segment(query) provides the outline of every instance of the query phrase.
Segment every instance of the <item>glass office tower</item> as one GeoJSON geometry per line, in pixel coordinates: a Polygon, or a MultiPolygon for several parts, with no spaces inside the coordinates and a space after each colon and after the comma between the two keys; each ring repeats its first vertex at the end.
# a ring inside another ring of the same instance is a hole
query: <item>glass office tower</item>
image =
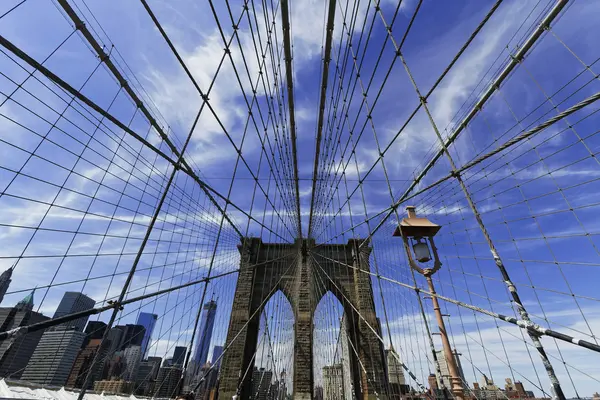
{"type": "Polygon", "coordinates": [[[150,342],[155,325],[158,317],[156,314],[141,312],[138,317],[136,324],[145,327],[145,333],[141,345],[142,355],[143,359],[146,359],[149,348],[150,342]]]}
{"type": "Polygon", "coordinates": [[[215,319],[217,303],[212,300],[204,304],[204,312],[200,322],[199,337],[194,358],[195,365],[199,368],[206,363],[208,356],[209,350],[215,319]]]}

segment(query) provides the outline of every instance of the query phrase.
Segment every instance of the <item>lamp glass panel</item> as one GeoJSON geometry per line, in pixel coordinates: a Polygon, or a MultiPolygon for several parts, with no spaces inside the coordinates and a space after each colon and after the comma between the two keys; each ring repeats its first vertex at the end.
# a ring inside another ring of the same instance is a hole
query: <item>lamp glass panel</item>
{"type": "Polygon", "coordinates": [[[420,241],[415,244],[414,244],[413,248],[415,255],[416,260],[420,262],[427,262],[431,260],[431,256],[428,245],[425,243],[420,241]]]}

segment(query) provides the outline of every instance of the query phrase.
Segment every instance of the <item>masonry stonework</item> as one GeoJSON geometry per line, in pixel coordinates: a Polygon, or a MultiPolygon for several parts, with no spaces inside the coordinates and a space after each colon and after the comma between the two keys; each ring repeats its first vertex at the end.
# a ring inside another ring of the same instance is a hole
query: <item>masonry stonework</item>
{"type": "Polygon", "coordinates": [[[251,380],[262,309],[270,297],[280,289],[291,304],[295,319],[293,398],[298,400],[313,399],[313,315],[320,300],[329,290],[335,295],[343,306],[346,316],[350,347],[350,362],[353,379],[354,394],[356,399],[386,399],[383,346],[380,339],[381,329],[376,315],[370,274],[361,271],[370,272],[369,257],[371,249],[367,246],[360,247],[364,240],[351,238],[347,244],[317,245],[310,239],[297,239],[294,244],[263,243],[259,238],[245,238],[242,244],[238,246],[241,256],[241,263],[233,304],[226,344],[229,348],[223,357],[220,378],[219,399],[231,399],[234,395],[243,400],[250,399],[252,387],[251,380]]]}

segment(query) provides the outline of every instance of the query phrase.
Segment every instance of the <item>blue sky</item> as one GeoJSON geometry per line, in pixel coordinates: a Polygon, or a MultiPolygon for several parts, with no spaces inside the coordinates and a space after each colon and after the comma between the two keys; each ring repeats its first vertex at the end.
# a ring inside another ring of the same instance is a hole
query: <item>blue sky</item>
{"type": "MultiPolygon", "coordinates": [[[[51,315],[65,290],[81,290],[98,301],[119,294],[171,166],[108,122],[96,130],[97,117],[80,104],[68,109],[60,119],[52,109],[62,110],[70,99],[37,73],[4,102],[28,74],[5,54],[1,55],[0,186],[0,267],[7,268],[19,259],[5,305],[13,304],[37,285],[36,306],[51,315]],[[48,257],[67,253],[86,257],[48,257]]],[[[596,105],[592,104],[561,122],[466,172],[464,179],[512,279],[536,322],[590,340],[600,329],[597,293],[598,270],[596,182],[600,169],[593,155],[598,150],[596,105]]],[[[332,205],[317,208],[316,240],[342,242],[354,236],[366,236],[380,219],[341,235],[344,230],[387,207],[402,194],[440,146],[426,114],[421,109],[392,144],[382,163],[376,146],[386,147],[419,102],[400,60],[396,60],[374,107],[377,92],[396,54],[379,17],[364,1],[357,4],[357,22],[349,36],[358,57],[364,55],[360,82],[369,87],[370,122],[359,84],[348,96],[347,119],[327,101],[325,126],[322,158],[340,172],[349,164],[339,185],[330,172],[322,189],[333,195],[332,205]],[[336,136],[351,149],[326,158],[325,149],[336,136]],[[366,51],[364,38],[360,40],[363,20],[371,33],[366,51]],[[357,181],[376,164],[361,186],[357,181]],[[349,203],[336,213],[356,187],[349,203]]],[[[242,232],[270,241],[293,240],[290,182],[282,180],[287,166],[274,139],[287,141],[287,107],[267,119],[272,81],[267,89],[259,83],[251,120],[246,106],[261,69],[251,31],[265,43],[271,20],[275,17],[276,40],[281,50],[281,25],[279,11],[262,21],[243,19],[231,48],[233,63],[226,57],[209,94],[209,103],[248,164],[236,163],[238,154],[215,117],[204,109],[185,156],[207,183],[278,234],[271,234],[228,205],[228,213],[242,232]],[[274,163],[281,171],[271,176],[261,145],[264,125],[276,155],[274,163]]],[[[561,111],[598,91],[596,50],[598,4],[589,0],[571,3],[454,143],[450,150],[458,167],[556,114],[547,94],[561,111]]],[[[71,3],[180,149],[201,104],[200,97],[139,2],[99,2],[76,0],[71,3]]],[[[129,297],[204,277],[213,257],[214,273],[233,271],[239,263],[236,232],[225,222],[220,245],[214,245],[221,221],[217,210],[189,177],[179,173],[130,287],[129,297]]],[[[151,142],[165,152],[169,150],[79,36],[54,3],[28,1],[0,19],[1,34],[40,62],[60,45],[44,65],[151,142]]],[[[436,239],[444,264],[436,286],[441,294],[512,316],[508,294],[461,189],[453,179],[411,200],[423,214],[444,227],[436,239]]],[[[449,135],[553,2],[505,1],[427,101],[434,120],[443,137],[449,135]]],[[[512,376],[539,394],[550,387],[542,366],[531,347],[524,344],[519,330],[447,304],[450,328],[469,383],[490,372],[498,384],[512,376]]],[[[325,14],[324,1],[291,1],[291,12],[302,225],[306,236],[310,204],[325,14]]],[[[490,8],[491,1],[423,2],[402,52],[420,90],[425,94],[490,8]]],[[[223,56],[225,46],[208,2],[155,0],[150,5],[202,89],[207,91],[223,56]]],[[[373,281],[379,315],[388,309],[388,322],[382,321],[387,346],[390,338],[402,358],[423,383],[432,369],[415,293],[391,283],[373,281]]],[[[190,287],[125,310],[119,321],[130,322],[140,310],[160,313],[154,348],[157,355],[169,354],[176,345],[187,345],[202,292],[190,287]]],[[[598,388],[598,355],[544,339],[568,396],[589,396],[598,388]]],[[[372,266],[386,277],[413,284],[399,242],[390,236],[396,222],[394,215],[373,238],[372,266]]],[[[338,5],[328,95],[334,95],[343,69],[344,92],[355,71],[341,59],[348,35],[343,25],[343,5],[338,5]]],[[[213,343],[224,342],[236,276],[232,274],[209,285],[206,295],[220,297],[213,343]]],[[[404,0],[392,32],[398,43],[418,3],[404,0]]],[[[340,308],[331,295],[317,311],[316,320],[339,320],[340,308]]],[[[229,10],[221,3],[214,5],[226,39],[233,33],[229,10]]],[[[450,165],[443,157],[423,180],[424,186],[449,173],[450,165]]],[[[389,24],[397,4],[387,0],[380,5],[389,24]]],[[[336,338],[324,322],[319,328],[331,342],[336,338]]],[[[230,2],[235,20],[242,10],[239,2],[230,2]]],[[[289,322],[280,322],[282,339],[289,333],[289,322]]],[[[319,363],[331,363],[330,352],[322,353],[319,363]]],[[[0,7],[0,16],[14,5],[8,1],[0,7]]],[[[269,67],[279,56],[265,58],[269,67]]],[[[273,310],[286,301],[277,297],[273,310]]],[[[257,16],[265,9],[256,2],[257,16]]]]}

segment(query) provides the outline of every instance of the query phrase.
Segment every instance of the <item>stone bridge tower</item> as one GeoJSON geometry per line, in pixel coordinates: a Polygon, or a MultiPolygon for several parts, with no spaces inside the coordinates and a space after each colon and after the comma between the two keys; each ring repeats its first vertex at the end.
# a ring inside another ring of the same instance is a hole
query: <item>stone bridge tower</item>
{"type": "Polygon", "coordinates": [[[250,399],[252,387],[251,380],[262,309],[272,295],[280,289],[291,304],[295,319],[293,399],[313,399],[313,315],[319,300],[330,290],[344,307],[350,345],[350,361],[355,399],[387,399],[383,346],[377,335],[381,336],[381,329],[375,311],[370,275],[359,270],[370,271],[369,256],[371,249],[367,246],[359,249],[362,239],[352,239],[346,244],[316,246],[312,239],[297,239],[294,244],[263,243],[259,238],[246,238],[243,244],[238,246],[241,254],[241,265],[232,310],[226,345],[230,347],[223,358],[220,376],[219,399],[230,399],[237,393],[242,400],[250,399]]]}

